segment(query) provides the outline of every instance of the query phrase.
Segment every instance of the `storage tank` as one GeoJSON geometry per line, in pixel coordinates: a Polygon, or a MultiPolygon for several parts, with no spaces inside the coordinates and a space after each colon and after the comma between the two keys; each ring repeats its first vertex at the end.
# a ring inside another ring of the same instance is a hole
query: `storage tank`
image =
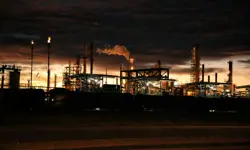
{"type": "Polygon", "coordinates": [[[14,70],[14,71],[9,73],[9,88],[15,88],[16,89],[20,88],[20,71],[16,70],[14,70]]]}

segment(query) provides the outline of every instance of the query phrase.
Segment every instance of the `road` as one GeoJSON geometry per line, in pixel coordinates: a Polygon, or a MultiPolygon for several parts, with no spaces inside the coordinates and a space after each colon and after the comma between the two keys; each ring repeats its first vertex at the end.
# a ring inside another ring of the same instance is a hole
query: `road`
{"type": "Polygon", "coordinates": [[[238,149],[250,149],[250,126],[144,126],[140,127],[138,126],[120,127],[116,126],[104,127],[79,127],[75,126],[67,127],[38,127],[0,127],[0,149],[38,150],[48,149],[61,150],[75,149],[76,150],[84,150],[88,149],[95,150],[105,149],[142,150],[162,150],[166,149],[179,150],[183,149],[188,150],[204,149],[219,150],[225,149],[229,150],[238,149]]]}

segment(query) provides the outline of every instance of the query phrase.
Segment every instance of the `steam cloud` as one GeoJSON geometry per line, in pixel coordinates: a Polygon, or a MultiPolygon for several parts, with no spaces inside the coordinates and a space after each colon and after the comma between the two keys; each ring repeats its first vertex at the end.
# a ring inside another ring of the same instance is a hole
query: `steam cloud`
{"type": "Polygon", "coordinates": [[[109,48],[109,47],[103,49],[99,49],[99,48],[95,51],[98,53],[103,53],[109,55],[115,55],[124,56],[128,61],[129,59],[129,57],[130,53],[128,49],[124,46],[119,45],[115,45],[113,48],[109,48]]]}

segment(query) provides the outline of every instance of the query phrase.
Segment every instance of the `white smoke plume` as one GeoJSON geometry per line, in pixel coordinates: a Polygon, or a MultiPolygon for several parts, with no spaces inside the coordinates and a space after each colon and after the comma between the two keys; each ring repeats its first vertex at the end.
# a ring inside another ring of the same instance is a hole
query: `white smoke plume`
{"type": "Polygon", "coordinates": [[[103,53],[109,55],[116,55],[123,56],[128,60],[129,60],[130,54],[129,50],[124,46],[119,45],[115,45],[113,48],[108,47],[103,49],[99,49],[99,48],[95,51],[98,53],[103,53]]]}

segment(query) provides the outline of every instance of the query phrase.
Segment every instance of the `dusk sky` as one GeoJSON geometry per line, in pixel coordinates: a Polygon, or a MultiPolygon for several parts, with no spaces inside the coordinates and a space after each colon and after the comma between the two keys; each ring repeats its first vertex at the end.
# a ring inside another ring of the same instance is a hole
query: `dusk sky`
{"type": "MultiPolygon", "coordinates": [[[[47,50],[46,43],[48,35],[52,37],[51,53],[52,55],[52,84],[54,73],[58,74],[60,81],[63,68],[70,61],[75,62],[76,55],[84,55],[83,49],[85,44],[91,41],[95,42],[95,48],[104,48],[106,44],[112,46],[119,45],[125,46],[136,60],[136,68],[144,68],[153,67],[153,65],[158,59],[162,61],[163,66],[171,67],[170,76],[183,82],[190,82],[190,70],[191,50],[194,45],[199,44],[200,46],[201,63],[205,64],[206,74],[211,76],[211,81],[214,81],[214,73],[218,71],[218,81],[224,82],[227,78],[229,60],[233,60],[233,80],[238,85],[243,85],[250,84],[250,0],[244,0],[165,0],[59,0],[9,0],[3,2],[0,6],[0,60],[2,64],[14,64],[22,66],[22,82],[26,82],[29,74],[29,65],[30,41],[35,40],[34,67],[34,76],[39,72],[42,85],[46,85],[46,81],[47,69],[47,50]]],[[[122,56],[111,56],[95,53],[94,64],[94,73],[104,73],[107,66],[110,74],[119,74],[119,64],[127,60],[122,56]]],[[[39,77],[33,77],[33,84],[38,84],[39,77]]]]}

